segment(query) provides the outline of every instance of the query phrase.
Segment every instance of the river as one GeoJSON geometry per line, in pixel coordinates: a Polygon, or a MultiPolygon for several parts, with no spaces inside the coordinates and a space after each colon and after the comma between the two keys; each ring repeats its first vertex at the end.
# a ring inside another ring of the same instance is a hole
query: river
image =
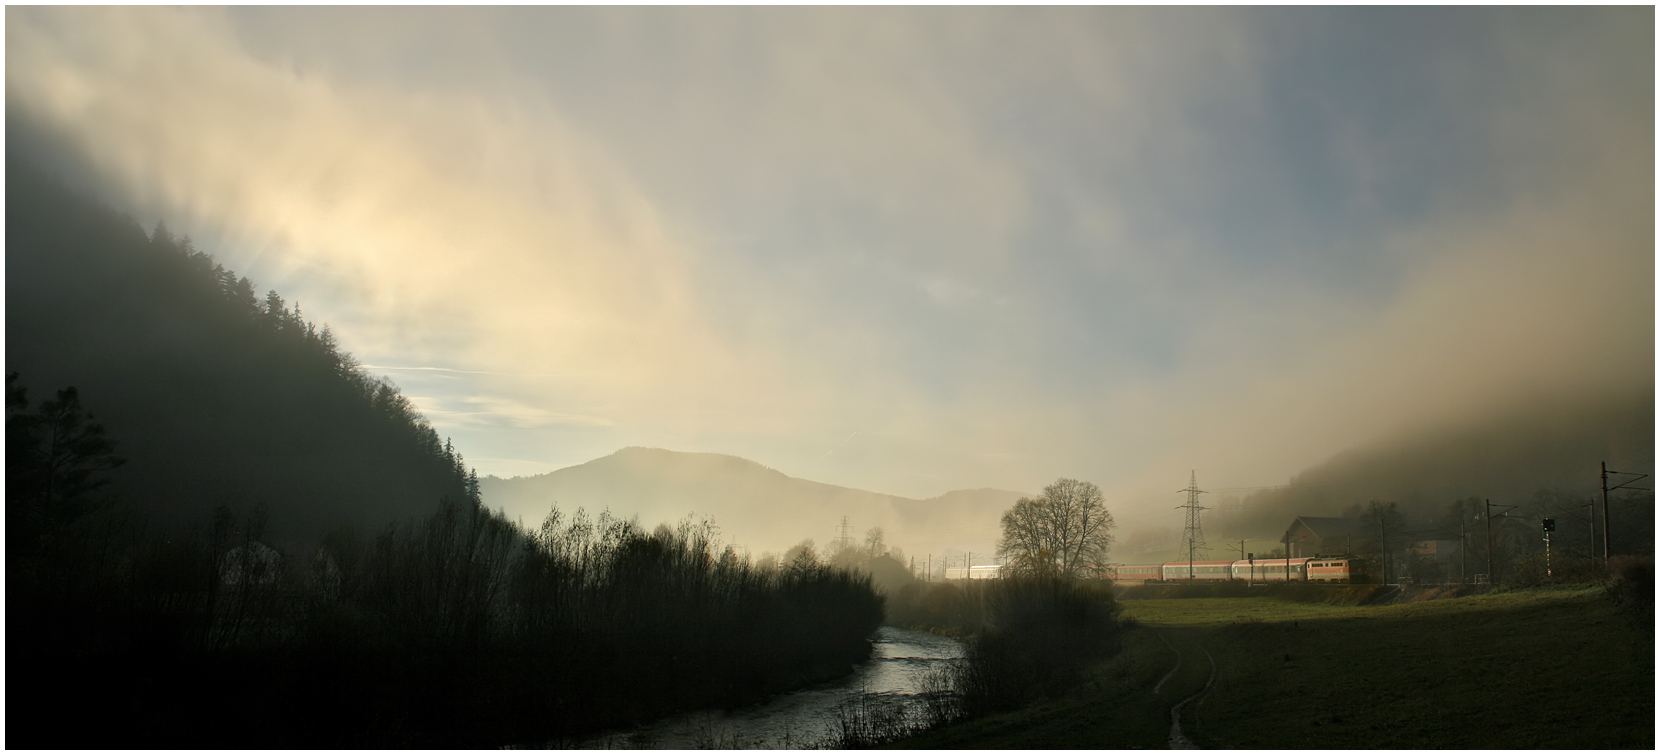
{"type": "Polygon", "coordinates": [[[924,632],[883,626],[877,631],[871,658],[857,665],[853,673],[839,680],[785,693],[759,704],[730,711],[708,710],[675,716],[625,732],[608,733],[579,742],[578,748],[747,749],[800,749],[834,738],[843,706],[858,701],[882,706],[917,705],[929,672],[962,655],[962,645],[956,640],[924,632]]]}

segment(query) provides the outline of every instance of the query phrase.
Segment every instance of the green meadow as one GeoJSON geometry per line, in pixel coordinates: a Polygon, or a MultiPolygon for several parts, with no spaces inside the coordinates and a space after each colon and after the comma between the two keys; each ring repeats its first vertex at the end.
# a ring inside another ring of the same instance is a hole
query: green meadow
{"type": "Polygon", "coordinates": [[[900,746],[951,748],[1167,748],[1171,706],[1205,688],[1215,657],[1215,681],[1208,693],[1183,707],[1182,728],[1187,737],[1203,748],[1415,748],[1639,748],[1654,748],[1654,627],[1631,620],[1597,586],[1566,586],[1376,606],[1342,606],[1259,597],[1123,600],[1124,613],[1139,625],[1126,634],[1123,652],[1093,669],[1090,679],[1069,693],[1011,713],[956,724],[901,742],[900,746]]]}

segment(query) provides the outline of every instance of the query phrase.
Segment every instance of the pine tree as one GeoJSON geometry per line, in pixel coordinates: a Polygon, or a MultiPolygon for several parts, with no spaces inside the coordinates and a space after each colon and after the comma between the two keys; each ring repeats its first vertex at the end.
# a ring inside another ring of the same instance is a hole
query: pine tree
{"type": "Polygon", "coordinates": [[[126,462],[113,454],[114,442],[104,436],[105,428],[81,407],[77,389],[72,386],[58,391],[56,399],[43,402],[35,413],[29,413],[24,389],[16,385],[16,372],[7,375],[7,516],[12,545],[30,552],[39,546],[40,540],[106,503],[93,495],[110,481],[106,474],[126,462]]]}

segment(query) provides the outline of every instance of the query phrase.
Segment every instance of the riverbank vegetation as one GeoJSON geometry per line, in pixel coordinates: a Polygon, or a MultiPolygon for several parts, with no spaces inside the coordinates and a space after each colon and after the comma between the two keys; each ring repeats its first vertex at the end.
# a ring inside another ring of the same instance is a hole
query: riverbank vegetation
{"type": "Polygon", "coordinates": [[[1093,664],[1120,651],[1124,626],[1120,619],[1120,606],[1106,583],[1055,576],[1022,575],[1001,579],[910,585],[889,597],[887,623],[896,626],[934,631],[958,637],[965,643],[964,658],[924,685],[930,687],[914,709],[901,714],[874,701],[862,701],[845,709],[838,746],[865,747],[906,737],[929,728],[1018,708],[1049,696],[1058,695],[1081,681],[1083,673],[1093,664]]]}
{"type": "Polygon", "coordinates": [[[1001,579],[904,584],[890,594],[886,620],[890,625],[939,632],[963,639],[965,656],[931,684],[936,689],[924,695],[922,709],[902,717],[875,706],[855,706],[847,712],[839,745],[860,747],[895,740],[922,730],[1012,710],[1061,693],[1080,682],[1087,667],[1121,651],[1124,625],[1109,582],[1092,579],[1112,542],[1113,518],[1104,507],[1099,489],[1090,483],[1060,478],[1035,499],[1023,498],[1003,516],[999,554],[1008,560],[1001,579]]]}
{"type": "Polygon", "coordinates": [[[470,500],[448,500],[432,515],[371,534],[346,528],[333,531],[308,555],[284,553],[261,542],[265,513],[220,509],[211,523],[191,530],[145,534],[136,518],[111,505],[64,523],[34,549],[8,552],[9,743],[25,747],[478,747],[561,741],[690,708],[729,705],[844,674],[869,652],[868,638],[882,619],[882,603],[867,579],[806,560],[766,570],[715,546],[711,527],[688,522],[647,532],[631,522],[555,511],[535,532],[522,529],[470,500]],[[99,726],[46,730],[51,706],[67,699],[98,713],[99,726]],[[51,663],[15,663],[21,651],[51,663]]]}
{"type": "Polygon", "coordinates": [[[1119,609],[1106,585],[1055,578],[1026,577],[992,581],[984,591],[988,622],[967,644],[964,662],[957,668],[952,681],[961,716],[972,717],[1012,709],[1047,695],[1057,694],[1078,681],[1083,668],[1121,649],[1119,609]]]}

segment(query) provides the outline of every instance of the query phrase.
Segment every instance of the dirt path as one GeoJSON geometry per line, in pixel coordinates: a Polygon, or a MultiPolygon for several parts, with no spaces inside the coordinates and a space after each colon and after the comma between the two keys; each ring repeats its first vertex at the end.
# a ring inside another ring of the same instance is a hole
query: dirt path
{"type": "Polygon", "coordinates": [[[1176,654],[1176,661],[1172,667],[1160,680],[1155,686],[1152,694],[1157,695],[1164,684],[1180,669],[1182,661],[1182,653],[1164,637],[1163,633],[1155,632],[1155,636],[1159,637],[1160,640],[1176,654]]]}
{"type": "MultiPolygon", "coordinates": [[[[1204,653],[1210,664],[1210,672],[1204,686],[1171,707],[1169,712],[1171,724],[1167,742],[1170,749],[1201,749],[1182,732],[1180,716],[1183,707],[1196,700],[1200,700],[1210,692],[1214,685],[1217,671],[1217,665],[1213,655],[1204,647],[1195,642],[1194,646],[1204,653]]],[[[1153,689],[1155,696],[1165,683],[1181,669],[1184,657],[1183,653],[1160,632],[1157,636],[1178,655],[1175,664],[1153,689]]]]}

